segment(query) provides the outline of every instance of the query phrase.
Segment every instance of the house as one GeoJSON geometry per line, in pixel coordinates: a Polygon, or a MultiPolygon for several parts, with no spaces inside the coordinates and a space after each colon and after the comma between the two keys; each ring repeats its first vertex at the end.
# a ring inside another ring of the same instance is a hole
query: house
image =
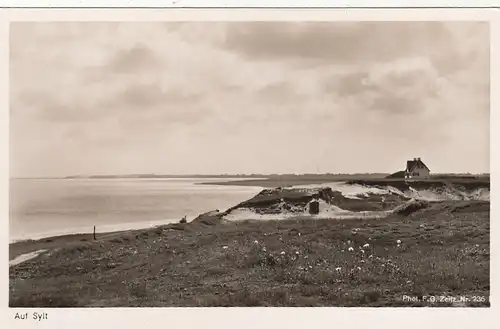
{"type": "Polygon", "coordinates": [[[428,178],[430,175],[430,169],[424,164],[420,158],[415,158],[412,160],[408,160],[405,172],[405,178],[428,178]]]}

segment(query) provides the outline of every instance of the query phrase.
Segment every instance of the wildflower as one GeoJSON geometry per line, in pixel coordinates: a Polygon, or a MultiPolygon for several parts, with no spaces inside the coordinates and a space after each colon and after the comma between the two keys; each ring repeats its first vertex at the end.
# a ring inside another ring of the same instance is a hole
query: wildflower
{"type": "Polygon", "coordinates": [[[400,244],[401,242],[402,241],[398,239],[397,242],[397,244],[400,244]]]}
{"type": "Polygon", "coordinates": [[[297,254],[295,255],[299,255],[299,251],[294,252],[297,254]]]}
{"type": "Polygon", "coordinates": [[[281,255],[285,255],[285,251],[281,251],[280,255],[281,253],[281,255]]]}
{"type": "Polygon", "coordinates": [[[301,236],[301,233],[299,231],[298,236],[301,236]]]}
{"type": "Polygon", "coordinates": [[[334,270],[339,271],[341,271],[341,269],[342,268],[338,267],[334,270]]]}
{"type": "Polygon", "coordinates": [[[258,240],[255,240],[254,243],[257,244],[259,243],[258,240]]]}
{"type": "Polygon", "coordinates": [[[359,262],[363,263],[366,261],[362,260],[359,262]]]}
{"type": "Polygon", "coordinates": [[[224,246],[221,248],[225,249],[228,249],[228,246],[224,246]]]}
{"type": "Polygon", "coordinates": [[[267,251],[266,247],[264,247],[263,246],[262,251],[266,252],[264,251],[267,251]]]}
{"type": "Polygon", "coordinates": [[[357,267],[358,270],[361,270],[361,267],[357,267]]]}
{"type": "Polygon", "coordinates": [[[364,255],[365,251],[364,250],[360,250],[362,254],[363,253],[364,255]]]}
{"type": "Polygon", "coordinates": [[[369,244],[367,243],[363,245],[363,248],[368,248],[369,246],[369,244]]]}
{"type": "Polygon", "coordinates": [[[348,240],[347,243],[350,244],[351,244],[351,240],[348,240]]]}
{"type": "Polygon", "coordinates": [[[367,257],[372,258],[373,258],[373,255],[370,255],[367,257]]]}
{"type": "Polygon", "coordinates": [[[349,246],[348,251],[353,251],[353,249],[354,248],[350,247],[349,246]]]}
{"type": "Polygon", "coordinates": [[[313,266],[309,265],[309,268],[312,269],[312,267],[313,266]]]}

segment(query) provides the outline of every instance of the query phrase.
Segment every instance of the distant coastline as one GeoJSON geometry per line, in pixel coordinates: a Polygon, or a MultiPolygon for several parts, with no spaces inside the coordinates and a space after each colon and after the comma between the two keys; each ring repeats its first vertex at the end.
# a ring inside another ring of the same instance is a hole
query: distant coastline
{"type": "MultiPolygon", "coordinates": [[[[339,174],[327,173],[305,173],[303,174],[187,174],[183,175],[163,174],[107,174],[85,175],[73,175],[57,177],[11,177],[11,179],[150,179],[173,178],[196,179],[239,179],[251,179],[274,180],[281,179],[285,180],[289,179],[296,180],[306,179],[321,180],[326,179],[345,180],[368,179],[380,179],[385,178],[391,173],[359,173],[349,174],[343,173],[339,174]]],[[[431,175],[434,179],[464,178],[473,177],[489,177],[491,173],[436,173],[431,175]]]]}
{"type": "Polygon", "coordinates": [[[10,177],[13,179],[153,179],[170,178],[203,179],[211,178],[220,179],[238,179],[236,178],[247,179],[249,178],[254,179],[299,178],[329,178],[329,177],[341,179],[354,178],[382,178],[388,175],[388,173],[371,173],[341,174],[335,174],[331,173],[319,174],[306,173],[304,174],[187,174],[183,175],[163,174],[107,174],[85,175],[73,175],[57,177],[10,177]]]}

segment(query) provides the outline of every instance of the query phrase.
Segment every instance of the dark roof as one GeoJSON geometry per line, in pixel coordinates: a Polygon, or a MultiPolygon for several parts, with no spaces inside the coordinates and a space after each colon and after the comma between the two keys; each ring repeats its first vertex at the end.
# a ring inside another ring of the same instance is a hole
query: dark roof
{"type": "Polygon", "coordinates": [[[405,171],[403,170],[401,171],[399,171],[387,176],[386,178],[404,178],[405,176],[405,171]]]}
{"type": "Polygon", "coordinates": [[[431,170],[419,159],[415,160],[408,160],[407,162],[406,171],[411,171],[415,168],[426,168],[427,170],[431,170]]]}

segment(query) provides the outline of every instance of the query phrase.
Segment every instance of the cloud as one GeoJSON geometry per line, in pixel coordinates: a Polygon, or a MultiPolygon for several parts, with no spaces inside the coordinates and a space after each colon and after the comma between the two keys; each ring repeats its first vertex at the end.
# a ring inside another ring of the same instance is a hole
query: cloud
{"type": "Polygon", "coordinates": [[[90,23],[14,23],[11,27],[11,63],[10,67],[11,121],[14,172],[53,175],[81,172],[167,172],[314,171],[319,162],[329,171],[385,171],[397,159],[427,154],[444,168],[454,163],[438,155],[446,151],[449,159],[465,157],[458,145],[475,142],[475,160],[471,157],[465,163],[472,168],[486,168],[488,152],[486,128],[489,120],[489,37],[487,24],[455,22],[343,22],[325,23],[274,22],[90,23]],[[374,157],[382,145],[385,154],[368,169],[362,167],[364,157],[374,157]],[[307,157],[296,157],[310,149],[313,143],[318,151],[307,157]],[[62,153],[72,159],[63,163],[53,162],[62,153]],[[30,164],[41,161],[47,162],[36,167],[30,164]]]}
{"type": "Polygon", "coordinates": [[[427,55],[438,45],[449,44],[449,31],[444,23],[438,22],[337,22],[333,23],[325,22],[307,22],[295,24],[286,24],[278,22],[233,23],[227,33],[225,45],[227,48],[244,54],[250,58],[281,60],[286,57],[295,59],[310,58],[339,63],[368,63],[391,60],[397,57],[427,55]]]}
{"type": "Polygon", "coordinates": [[[135,44],[129,49],[123,49],[116,51],[108,65],[108,70],[113,73],[118,74],[123,74],[137,72],[146,69],[154,69],[160,62],[160,61],[152,50],[145,46],[140,44],[135,44]]]}

